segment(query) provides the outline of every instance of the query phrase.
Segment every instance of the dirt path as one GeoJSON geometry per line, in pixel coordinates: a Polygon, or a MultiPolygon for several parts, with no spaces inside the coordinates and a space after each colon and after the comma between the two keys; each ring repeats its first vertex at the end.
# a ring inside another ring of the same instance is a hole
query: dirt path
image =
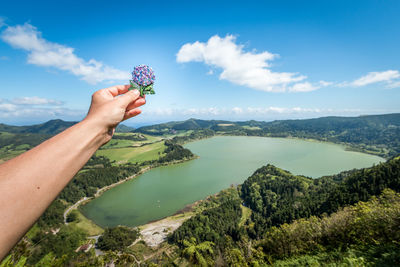
{"type": "Polygon", "coordinates": [[[81,199],[77,202],[65,210],[65,211],[63,215],[64,219],[64,223],[67,225],[68,225],[67,218],[68,213],[74,209],[76,209],[80,204],[88,199],[89,198],[85,197],[81,199]]]}

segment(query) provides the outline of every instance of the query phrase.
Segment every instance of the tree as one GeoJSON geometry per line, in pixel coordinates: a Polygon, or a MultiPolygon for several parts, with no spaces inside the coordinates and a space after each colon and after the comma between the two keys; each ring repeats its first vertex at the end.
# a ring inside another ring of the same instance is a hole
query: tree
{"type": "Polygon", "coordinates": [[[192,237],[190,240],[184,240],[183,243],[184,248],[182,252],[182,255],[187,258],[190,262],[196,265],[203,266],[209,266],[213,264],[212,255],[213,257],[214,252],[213,248],[215,244],[212,242],[206,241],[199,244],[197,244],[196,239],[192,237]]]}

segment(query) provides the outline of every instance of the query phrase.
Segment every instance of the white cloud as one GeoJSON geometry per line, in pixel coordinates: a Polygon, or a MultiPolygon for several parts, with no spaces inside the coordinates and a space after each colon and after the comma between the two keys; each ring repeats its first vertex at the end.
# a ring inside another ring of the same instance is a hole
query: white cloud
{"type": "Polygon", "coordinates": [[[400,80],[396,80],[398,81],[392,81],[388,82],[387,87],[388,88],[396,88],[400,87],[400,80]]]}
{"type": "Polygon", "coordinates": [[[5,99],[0,99],[0,118],[8,119],[27,118],[46,118],[46,119],[63,117],[68,116],[82,117],[85,115],[85,111],[81,110],[76,110],[63,107],[62,108],[63,102],[57,100],[42,98],[34,96],[35,97],[25,97],[15,98],[11,100],[5,99]]]}
{"type": "Polygon", "coordinates": [[[14,98],[11,102],[15,104],[22,105],[61,105],[64,103],[61,101],[50,99],[42,98],[35,96],[32,97],[26,97],[14,98]]]}
{"type": "Polygon", "coordinates": [[[83,117],[85,113],[83,110],[75,110],[67,108],[59,107],[50,108],[46,108],[26,107],[14,106],[15,108],[6,109],[1,106],[4,104],[0,104],[0,118],[8,118],[14,120],[18,118],[43,118],[47,119],[64,117],[68,116],[83,117]]]}
{"type": "Polygon", "coordinates": [[[15,48],[22,49],[28,52],[28,63],[45,67],[52,67],[69,72],[79,77],[89,83],[94,84],[100,82],[111,80],[127,80],[130,76],[128,72],[122,71],[106,65],[101,62],[91,59],[87,61],[77,56],[74,52],[74,48],[48,41],[42,37],[42,33],[37,30],[37,28],[27,23],[23,25],[9,26],[2,32],[1,37],[2,40],[15,48]]]}
{"type": "Polygon", "coordinates": [[[395,70],[386,70],[388,71],[376,72],[370,72],[366,75],[361,77],[350,83],[350,85],[358,87],[364,86],[375,83],[381,82],[385,82],[390,83],[394,80],[399,79],[400,75],[399,71],[395,70]]]}
{"type": "Polygon", "coordinates": [[[279,56],[266,51],[258,53],[254,51],[250,52],[243,51],[244,46],[235,43],[236,39],[232,34],[222,38],[215,34],[205,43],[197,41],[193,43],[188,43],[182,46],[176,56],[177,62],[182,63],[194,61],[197,62],[203,62],[208,65],[222,69],[219,79],[227,80],[235,84],[246,86],[254,89],[271,92],[280,92],[287,91],[287,85],[305,80],[306,76],[297,73],[281,72],[275,72],[271,71],[269,62],[279,56]]]}
{"type": "Polygon", "coordinates": [[[308,92],[316,90],[320,88],[321,87],[313,85],[309,82],[304,82],[302,83],[297,83],[290,87],[289,90],[291,92],[308,92]]]}
{"type": "Polygon", "coordinates": [[[17,110],[18,106],[11,103],[0,103],[0,112],[1,110],[0,114],[9,112],[13,112],[13,111],[17,110]]]}
{"type": "Polygon", "coordinates": [[[333,82],[329,82],[321,80],[320,82],[319,80],[319,85],[323,87],[329,86],[335,84],[333,82]]]}
{"type": "Polygon", "coordinates": [[[333,83],[322,80],[315,84],[308,82],[297,83],[292,86],[289,87],[289,92],[308,92],[317,90],[323,87],[327,87],[328,86],[333,85],[333,83]]]}

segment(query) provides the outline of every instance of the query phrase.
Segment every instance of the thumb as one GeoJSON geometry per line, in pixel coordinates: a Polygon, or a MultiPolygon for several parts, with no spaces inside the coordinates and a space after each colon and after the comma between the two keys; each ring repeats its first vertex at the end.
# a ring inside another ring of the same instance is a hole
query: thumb
{"type": "Polygon", "coordinates": [[[122,95],[115,100],[123,107],[126,108],[129,104],[133,102],[138,98],[140,94],[138,90],[135,89],[135,90],[128,91],[128,92],[123,95],[122,95]]]}

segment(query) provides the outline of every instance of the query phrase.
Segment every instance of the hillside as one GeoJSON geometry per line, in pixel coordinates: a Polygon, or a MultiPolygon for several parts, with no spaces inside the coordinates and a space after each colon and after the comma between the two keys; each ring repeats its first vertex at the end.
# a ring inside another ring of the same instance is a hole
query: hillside
{"type": "Polygon", "coordinates": [[[290,259],[286,262],[278,262],[283,266],[295,266],[290,263],[298,261],[297,265],[307,264],[313,260],[315,266],[322,266],[324,262],[344,264],[348,259],[374,265],[375,262],[383,262],[391,267],[400,263],[397,244],[400,240],[400,231],[398,219],[398,210],[400,195],[387,190],[400,191],[400,157],[373,167],[345,173],[341,175],[322,177],[317,180],[295,175],[271,165],[261,167],[240,186],[237,194],[233,193],[219,201],[219,204],[189,219],[169,237],[170,242],[179,246],[182,250],[182,256],[194,264],[198,264],[203,260],[219,265],[258,266],[257,264],[275,264],[275,260],[290,259]],[[198,256],[185,253],[189,247],[199,247],[198,256]],[[201,251],[200,246],[211,246],[212,251],[201,251]],[[379,252],[388,254],[389,258],[382,258],[379,252]],[[251,215],[246,217],[244,211],[249,208],[251,215]],[[386,214],[384,219],[382,214],[386,214]]]}
{"type": "MultiPolygon", "coordinates": [[[[59,133],[77,123],[77,122],[64,121],[60,119],[56,119],[54,120],[50,120],[44,123],[40,124],[33,125],[27,126],[15,126],[4,124],[0,124],[0,132],[17,133],[28,134],[26,133],[35,134],[41,134],[54,135],[59,133]]],[[[116,132],[130,132],[134,131],[134,128],[121,124],[117,128],[116,132]]]]}

